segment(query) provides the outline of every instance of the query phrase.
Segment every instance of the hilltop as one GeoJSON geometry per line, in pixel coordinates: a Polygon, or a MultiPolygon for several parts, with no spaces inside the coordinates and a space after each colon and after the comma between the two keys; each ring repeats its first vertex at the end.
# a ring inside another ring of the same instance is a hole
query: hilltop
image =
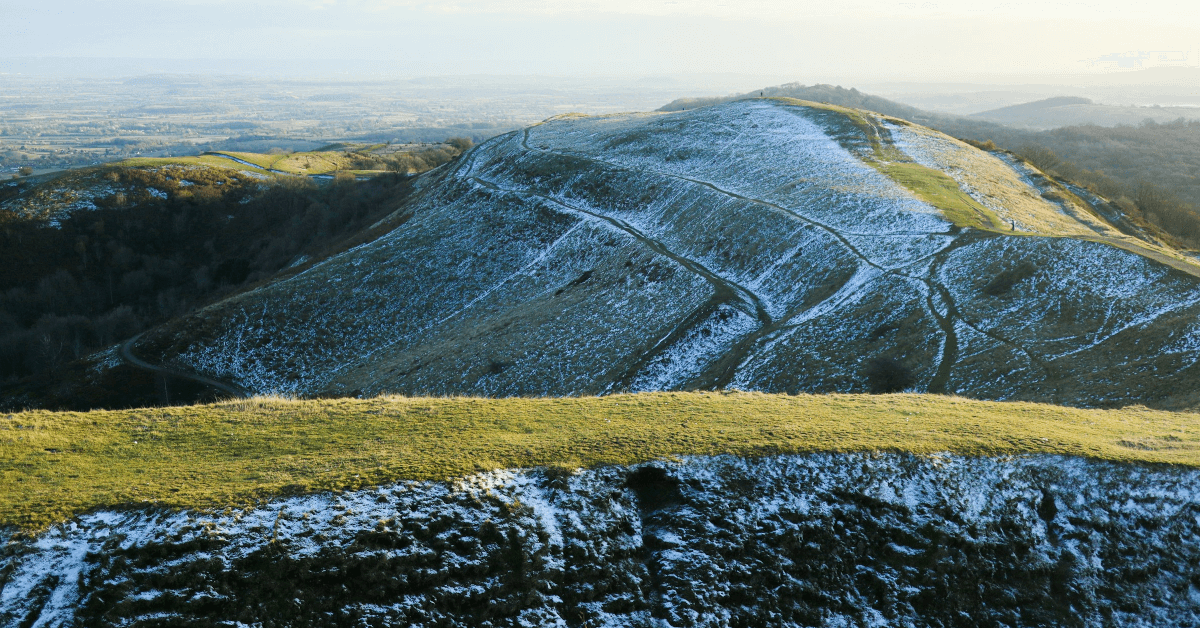
{"type": "Polygon", "coordinates": [[[979,456],[1062,455],[1129,464],[1166,464],[1200,467],[1200,416],[1143,409],[1085,410],[1039,404],[987,402],[931,395],[771,395],[728,391],[723,393],[649,393],[600,397],[511,399],[382,397],[370,399],[303,400],[258,398],[203,405],[76,413],[32,411],[0,416],[0,477],[8,488],[0,494],[0,525],[37,529],[96,508],[131,506],[163,508],[222,509],[300,492],[355,490],[409,480],[448,480],[478,473],[517,468],[577,469],[611,465],[628,466],[680,456],[882,453],[979,456]]]}
{"type": "Polygon", "coordinates": [[[250,391],[314,395],[435,394],[548,395],[734,387],[772,392],[850,392],[897,389],[1084,405],[1145,404],[1170,408],[1193,407],[1197,364],[1197,264],[1159,231],[1094,193],[1060,182],[1004,150],[988,152],[903,120],[869,112],[785,99],[758,99],[672,113],[561,117],[486,142],[453,164],[415,180],[417,192],[388,218],[386,235],[280,280],[237,295],[147,334],[133,349],[141,358],[223,379],[250,391]]]}
{"type": "Polygon", "coordinates": [[[867,110],[908,120],[965,140],[1014,152],[1049,174],[1072,181],[1121,205],[1123,213],[1154,225],[1188,247],[1200,249],[1200,187],[1194,174],[1200,166],[1200,125],[1196,108],[1168,107],[1121,107],[1082,102],[1072,97],[1051,98],[966,117],[924,110],[889,99],[838,86],[791,83],[719,98],[681,98],[662,107],[658,111],[675,111],[761,97],[793,98],[867,110]],[[1117,125],[1111,129],[1097,124],[1117,125]],[[1039,123],[1038,116],[1048,117],[1039,123]]]}

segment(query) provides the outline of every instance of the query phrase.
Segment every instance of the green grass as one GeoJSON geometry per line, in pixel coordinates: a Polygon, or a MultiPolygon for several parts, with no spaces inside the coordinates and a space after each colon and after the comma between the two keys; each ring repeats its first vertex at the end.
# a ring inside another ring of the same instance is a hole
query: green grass
{"type": "Polygon", "coordinates": [[[33,411],[0,417],[0,523],[34,530],[96,507],[130,505],[200,508],[239,506],[272,496],[318,490],[347,490],[404,479],[445,479],[490,469],[549,465],[577,467],[633,463],[678,455],[868,452],[954,453],[968,455],[1055,453],[1117,461],[1200,466],[1200,415],[1134,409],[1085,410],[1027,403],[1002,403],[923,395],[869,395],[794,396],[747,393],[657,393],[589,398],[400,398],[321,400],[252,399],[210,405],[80,413],[33,411]]]}
{"type": "Polygon", "coordinates": [[[150,167],[172,165],[201,165],[236,170],[246,170],[260,174],[275,176],[281,173],[301,176],[331,174],[342,171],[363,175],[374,175],[384,171],[352,169],[353,160],[340,151],[324,152],[310,152],[286,154],[270,154],[222,151],[218,151],[197,156],[154,158],[133,158],[122,161],[120,165],[132,167],[150,167]],[[251,166],[228,159],[222,155],[236,158],[253,165],[251,166]]]}
{"type": "Polygon", "coordinates": [[[902,120],[872,113],[824,103],[818,103],[787,98],[771,98],[784,103],[820,111],[834,116],[824,116],[824,122],[832,124],[834,137],[866,163],[911,192],[921,200],[942,211],[946,218],[956,225],[1007,234],[1012,233],[1008,226],[991,211],[970,197],[953,178],[939,171],[919,164],[892,144],[889,131],[875,120],[875,116],[900,124],[910,124],[902,120]]]}
{"type": "MultiPolygon", "coordinates": [[[[203,154],[205,155],[192,156],[152,158],[140,157],[127,159],[116,163],[120,166],[133,167],[156,167],[176,165],[196,165],[221,168],[232,170],[247,170],[247,166],[232,161],[212,154],[203,154]]],[[[257,174],[270,174],[263,170],[257,174]]]]}
{"type": "Polygon", "coordinates": [[[213,155],[227,155],[253,164],[265,170],[272,170],[297,175],[327,174],[346,169],[351,161],[341,151],[325,152],[308,152],[284,154],[267,154],[240,152],[217,151],[213,155]]]}
{"type": "Polygon", "coordinates": [[[264,170],[270,170],[275,168],[275,164],[287,157],[287,155],[281,154],[268,154],[244,152],[224,151],[215,151],[209,154],[214,156],[227,155],[255,165],[264,170]]]}
{"type": "Polygon", "coordinates": [[[879,171],[909,190],[920,199],[942,211],[946,218],[958,226],[968,227],[1008,234],[1012,231],[990,210],[973,199],[950,177],[944,173],[911,161],[893,161],[891,162],[869,162],[879,171]]]}

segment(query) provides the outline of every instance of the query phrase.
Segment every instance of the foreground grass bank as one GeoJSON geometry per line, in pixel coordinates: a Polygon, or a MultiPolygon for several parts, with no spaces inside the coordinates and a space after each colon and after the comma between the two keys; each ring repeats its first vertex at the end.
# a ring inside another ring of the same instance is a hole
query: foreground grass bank
{"type": "Polygon", "coordinates": [[[638,462],[676,455],[872,452],[951,453],[970,455],[1054,453],[1117,461],[1200,466],[1200,415],[1140,409],[1086,410],[1028,403],[997,403],[928,395],[864,395],[794,396],[747,393],[658,393],[590,398],[491,399],[382,397],[374,399],[309,400],[255,399],[209,405],[79,413],[34,411],[0,416],[0,524],[36,529],[95,507],[146,504],[168,507],[223,508],[273,496],[316,490],[346,490],[403,479],[444,479],[486,470],[549,465],[577,467],[638,462]]]}

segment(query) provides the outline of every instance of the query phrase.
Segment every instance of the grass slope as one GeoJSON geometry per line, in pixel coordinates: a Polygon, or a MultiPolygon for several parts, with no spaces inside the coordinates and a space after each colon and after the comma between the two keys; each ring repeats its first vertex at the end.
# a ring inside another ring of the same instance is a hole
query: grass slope
{"type": "MultiPolygon", "coordinates": [[[[770,100],[841,116],[841,121],[824,116],[834,137],[866,163],[908,190],[916,197],[938,209],[955,225],[1003,235],[1053,237],[1067,237],[1107,244],[1154,260],[1200,278],[1200,267],[1193,258],[1163,244],[1124,235],[1100,216],[1090,204],[1081,199],[1060,182],[1039,172],[1038,177],[1047,188],[1040,194],[1046,202],[1020,218],[1033,231],[1021,232],[1011,229],[1005,219],[973,198],[956,180],[944,172],[918,163],[895,146],[883,122],[899,125],[927,135],[942,135],[930,129],[920,129],[904,119],[831,104],[806,101],[785,97],[771,97],[770,100]],[[1063,208],[1068,206],[1071,217],[1063,208]]],[[[989,189],[988,177],[999,178],[994,165],[977,159],[968,164],[956,164],[959,175],[969,180],[976,189],[989,189]]],[[[1004,195],[1008,210],[1022,204],[1027,211],[1033,208],[1011,195],[1004,195]]],[[[967,153],[975,152],[956,140],[943,136],[944,141],[960,144],[967,153]]],[[[952,162],[954,156],[943,154],[942,158],[952,162]]]]}
{"type": "MultiPolygon", "coordinates": [[[[1000,233],[1011,233],[997,216],[966,193],[955,180],[942,172],[917,163],[893,145],[873,113],[830,104],[774,96],[771,100],[791,105],[838,114],[844,117],[845,125],[834,131],[834,136],[848,149],[857,154],[860,159],[911,192],[918,198],[942,211],[946,218],[957,225],[1000,233]],[[848,132],[852,127],[858,136],[848,132]]],[[[879,119],[905,125],[911,124],[901,119],[883,116],[879,119]]]]}
{"type": "Polygon", "coordinates": [[[1200,465],[1200,415],[1140,409],[1086,410],[1027,403],[1002,403],[913,394],[801,396],[731,393],[659,393],[588,398],[401,398],[302,400],[262,398],[209,405],[79,413],[27,412],[0,418],[0,524],[36,529],[96,507],[143,504],[164,507],[217,508],[242,505],[271,496],[317,490],[351,489],[406,479],[434,481],[492,469],[539,466],[582,467],[609,464],[628,464],[677,455],[755,455],[814,452],[909,452],[920,455],[947,452],[965,455],[1062,454],[1125,462],[1200,465]]]}

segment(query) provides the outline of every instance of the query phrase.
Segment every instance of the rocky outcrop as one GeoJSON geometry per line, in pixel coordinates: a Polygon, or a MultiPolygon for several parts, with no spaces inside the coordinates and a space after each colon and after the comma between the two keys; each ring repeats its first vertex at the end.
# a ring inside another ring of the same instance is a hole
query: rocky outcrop
{"type": "Polygon", "coordinates": [[[748,460],[722,456],[575,472],[558,469],[488,473],[450,483],[402,483],[372,490],[279,499],[252,509],[214,513],[130,510],[93,512],[32,538],[8,532],[0,570],[0,621],[9,626],[110,625],[417,626],[1200,626],[1200,470],[1135,466],[1045,456],[999,459],[890,455],[779,456],[748,460]]]}

